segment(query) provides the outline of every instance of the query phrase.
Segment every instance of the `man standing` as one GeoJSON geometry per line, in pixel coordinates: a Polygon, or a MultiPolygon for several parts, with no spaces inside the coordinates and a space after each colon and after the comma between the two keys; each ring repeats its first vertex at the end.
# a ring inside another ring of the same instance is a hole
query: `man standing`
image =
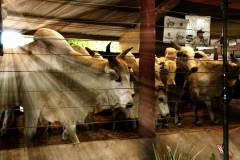
{"type": "Polygon", "coordinates": [[[209,46],[207,42],[207,39],[204,39],[203,34],[204,33],[206,33],[204,31],[200,30],[197,31],[197,36],[193,38],[193,40],[190,44],[189,46],[193,47],[196,51],[196,47],[205,47],[209,46]]]}

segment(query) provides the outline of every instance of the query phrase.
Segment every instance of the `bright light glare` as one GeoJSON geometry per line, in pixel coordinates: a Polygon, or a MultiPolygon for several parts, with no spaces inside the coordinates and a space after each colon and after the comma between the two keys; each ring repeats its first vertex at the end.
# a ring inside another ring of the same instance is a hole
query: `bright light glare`
{"type": "Polygon", "coordinates": [[[19,33],[15,31],[3,31],[2,36],[2,43],[4,47],[15,47],[23,45],[29,43],[30,39],[29,41],[29,38],[24,38],[24,36],[19,33]]]}

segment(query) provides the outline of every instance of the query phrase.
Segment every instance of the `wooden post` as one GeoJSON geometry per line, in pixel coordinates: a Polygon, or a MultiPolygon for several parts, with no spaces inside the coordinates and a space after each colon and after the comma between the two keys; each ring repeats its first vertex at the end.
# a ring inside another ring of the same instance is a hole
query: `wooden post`
{"type": "Polygon", "coordinates": [[[155,104],[154,100],[155,94],[155,76],[154,72],[155,54],[155,4],[154,0],[140,0],[140,9],[141,7],[140,14],[140,47],[139,52],[140,56],[139,67],[139,80],[141,89],[140,90],[139,103],[140,101],[139,112],[139,132],[143,138],[151,138],[155,137],[155,104]]]}
{"type": "Polygon", "coordinates": [[[223,73],[224,77],[223,82],[223,89],[224,87],[223,94],[224,115],[223,132],[223,146],[224,156],[224,160],[228,160],[229,158],[229,152],[228,154],[229,148],[229,128],[228,129],[229,121],[229,115],[227,99],[227,78],[227,17],[228,5],[229,1],[227,0],[222,0],[222,23],[223,47],[223,53],[222,51],[223,57],[223,73]]]}
{"type": "Polygon", "coordinates": [[[3,50],[2,37],[2,31],[3,33],[2,24],[2,20],[3,22],[2,18],[3,20],[2,15],[2,0],[0,0],[0,6],[1,4],[0,9],[0,56],[3,56],[3,50]]]}

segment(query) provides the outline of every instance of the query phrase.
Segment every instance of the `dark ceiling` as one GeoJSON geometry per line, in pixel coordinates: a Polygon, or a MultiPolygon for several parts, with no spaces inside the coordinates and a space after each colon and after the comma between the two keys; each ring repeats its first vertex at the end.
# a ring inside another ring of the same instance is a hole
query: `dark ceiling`
{"type": "MultiPolygon", "coordinates": [[[[65,0],[3,0],[2,2],[3,18],[4,16],[3,25],[3,29],[14,29],[19,31],[24,34],[31,35],[38,29],[44,27],[53,29],[61,33],[67,38],[97,39],[98,40],[118,40],[121,35],[129,28],[133,28],[140,22],[139,11],[140,9],[138,0],[71,0],[73,1],[65,0]]],[[[163,21],[164,15],[167,15],[182,18],[187,14],[191,14],[203,16],[211,16],[211,37],[220,37],[222,25],[221,19],[222,15],[221,4],[221,0],[155,0],[156,12],[156,25],[163,26],[163,21]]],[[[239,27],[240,25],[240,2],[237,0],[230,0],[228,15],[229,25],[228,36],[240,37],[239,27]]]]}

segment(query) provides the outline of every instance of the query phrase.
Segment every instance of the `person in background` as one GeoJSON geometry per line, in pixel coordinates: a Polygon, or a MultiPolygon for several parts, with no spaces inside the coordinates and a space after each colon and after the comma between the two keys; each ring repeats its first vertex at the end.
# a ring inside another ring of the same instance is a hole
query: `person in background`
{"type": "Polygon", "coordinates": [[[193,38],[193,39],[189,46],[190,46],[194,48],[195,51],[196,49],[196,47],[205,47],[209,46],[207,42],[207,39],[204,39],[203,34],[204,33],[206,33],[204,31],[200,30],[197,31],[197,36],[193,38]]]}

